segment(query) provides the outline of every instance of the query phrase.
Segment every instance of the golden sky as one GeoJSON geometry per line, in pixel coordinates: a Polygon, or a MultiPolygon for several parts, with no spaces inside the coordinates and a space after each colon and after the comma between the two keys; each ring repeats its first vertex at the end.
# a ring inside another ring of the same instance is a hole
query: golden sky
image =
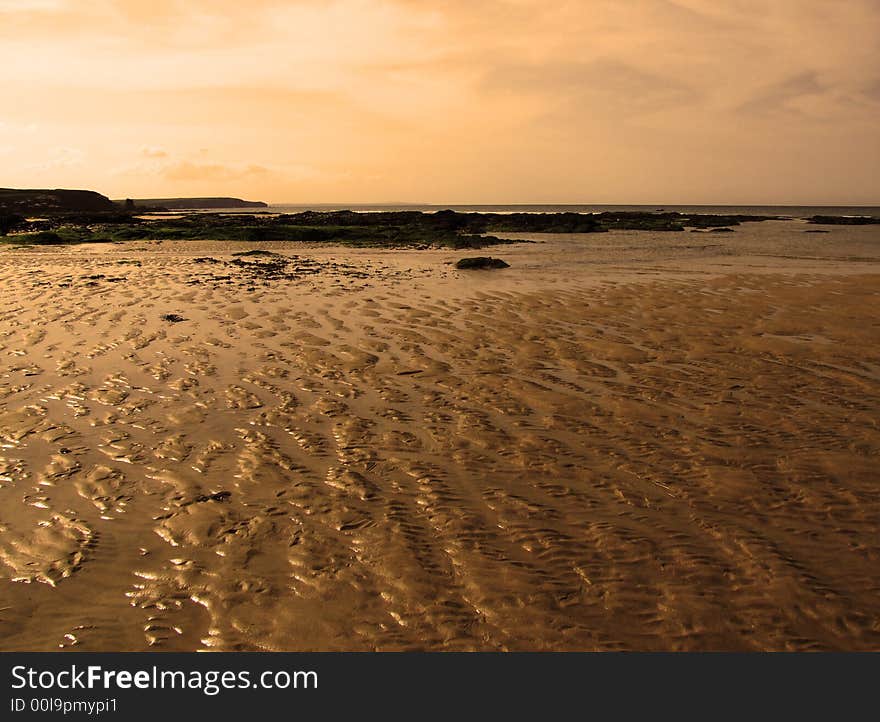
{"type": "Polygon", "coordinates": [[[878,204],[880,197],[880,4],[877,0],[557,0],[0,0],[0,187],[87,187],[114,197],[230,195],[276,202],[593,203],[705,203],[878,204]]]}

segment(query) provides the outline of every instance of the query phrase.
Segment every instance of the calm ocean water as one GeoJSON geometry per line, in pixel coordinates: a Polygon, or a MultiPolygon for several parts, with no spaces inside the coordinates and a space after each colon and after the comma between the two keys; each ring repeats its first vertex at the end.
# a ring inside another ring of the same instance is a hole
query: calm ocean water
{"type": "MultiPolygon", "coordinates": [[[[801,218],[816,215],[857,216],[880,216],[880,206],[746,206],[672,205],[668,206],[650,205],[467,205],[351,204],[315,204],[311,205],[289,204],[272,204],[267,210],[273,213],[294,213],[310,210],[321,211],[350,210],[363,212],[396,211],[405,210],[431,212],[447,209],[464,212],[512,213],[516,212],[543,213],[573,212],[584,213],[611,211],[674,211],[683,213],[765,215],[801,218]]],[[[254,212],[249,209],[229,209],[229,212],[254,212]]]]}

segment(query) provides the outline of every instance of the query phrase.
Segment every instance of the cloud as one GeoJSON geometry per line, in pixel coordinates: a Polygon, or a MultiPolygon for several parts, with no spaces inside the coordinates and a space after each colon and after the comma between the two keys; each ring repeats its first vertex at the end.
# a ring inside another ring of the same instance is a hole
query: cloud
{"type": "Polygon", "coordinates": [[[65,169],[83,166],[86,154],[82,149],[73,147],[59,147],[51,150],[46,158],[28,165],[32,169],[42,171],[47,171],[65,169]]]}
{"type": "Polygon", "coordinates": [[[737,111],[747,115],[779,112],[784,111],[797,112],[796,104],[799,99],[824,94],[828,89],[819,79],[818,74],[814,71],[806,71],[784,79],[761,90],[753,97],[738,107],[737,111]]]}
{"type": "Polygon", "coordinates": [[[160,159],[165,158],[169,155],[167,152],[159,148],[151,148],[147,147],[142,149],[141,154],[143,157],[151,159],[160,159]]]}
{"type": "Polygon", "coordinates": [[[877,71],[880,4],[875,0],[830,3],[825,0],[597,0],[551,3],[534,0],[251,0],[0,0],[0,83],[4,89],[3,142],[17,149],[3,158],[7,177],[34,179],[33,164],[47,155],[46,148],[82,148],[89,164],[61,157],[41,176],[84,186],[118,184],[115,195],[156,195],[164,182],[200,193],[241,184],[279,200],[294,192],[316,198],[401,198],[478,201],[530,200],[540,191],[549,201],[601,196],[610,202],[700,197],[710,201],[745,187],[760,195],[773,191],[778,168],[837,168],[840,158],[848,157],[848,173],[818,173],[795,180],[815,183],[817,197],[876,181],[880,130],[876,122],[880,85],[877,71]],[[27,136],[20,129],[37,122],[41,132],[27,136]],[[201,157],[195,150],[208,144],[212,152],[201,157]]]}
{"type": "Polygon", "coordinates": [[[613,58],[604,58],[587,62],[521,65],[515,64],[492,68],[482,83],[488,91],[536,96],[542,100],[560,102],[568,107],[583,108],[593,113],[606,112],[609,104],[632,113],[651,112],[674,105],[680,107],[697,101],[701,94],[684,82],[672,77],[666,77],[613,58]]]}
{"type": "Polygon", "coordinates": [[[877,78],[869,82],[861,89],[861,95],[868,100],[872,102],[880,102],[880,78],[877,78]]]}
{"type": "Polygon", "coordinates": [[[51,12],[60,10],[66,5],[65,0],[0,0],[0,13],[45,12],[51,12]]]}
{"type": "Polygon", "coordinates": [[[162,175],[169,180],[174,181],[220,182],[245,180],[267,175],[271,172],[268,168],[258,165],[234,166],[219,164],[199,164],[186,161],[181,161],[165,167],[162,171],[162,175]]]}

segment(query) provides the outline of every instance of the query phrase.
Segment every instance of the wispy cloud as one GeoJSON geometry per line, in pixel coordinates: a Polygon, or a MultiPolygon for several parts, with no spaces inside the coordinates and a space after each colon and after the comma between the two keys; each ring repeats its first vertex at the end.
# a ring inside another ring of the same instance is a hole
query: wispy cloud
{"type": "Polygon", "coordinates": [[[552,107],[558,103],[574,111],[607,112],[610,104],[616,112],[632,114],[649,113],[672,106],[681,107],[699,101],[701,92],[680,79],[661,75],[614,58],[602,58],[588,62],[528,64],[514,64],[495,67],[488,72],[482,84],[487,91],[529,96],[552,107]]]}
{"type": "Polygon", "coordinates": [[[168,153],[162,149],[158,148],[148,148],[150,147],[141,149],[141,155],[146,158],[153,159],[157,159],[166,158],[168,155],[168,153]]]}
{"type": "Polygon", "coordinates": [[[83,166],[86,156],[86,152],[80,148],[70,147],[59,147],[50,150],[43,158],[31,163],[29,167],[42,171],[53,171],[61,169],[67,169],[83,166]]]}
{"type": "Polygon", "coordinates": [[[64,8],[66,4],[66,0],[0,0],[0,13],[27,12],[51,12],[60,10],[64,8]]]}
{"type": "Polygon", "coordinates": [[[263,176],[270,173],[269,169],[259,165],[250,165],[241,167],[218,164],[199,164],[186,161],[182,161],[168,166],[162,170],[163,176],[172,181],[195,181],[220,182],[245,180],[256,176],[263,176]]]}
{"type": "Polygon", "coordinates": [[[814,71],[806,71],[784,79],[758,91],[754,96],[736,108],[740,112],[746,114],[757,114],[779,112],[797,112],[796,104],[799,99],[823,94],[829,89],[819,79],[818,74],[814,71]]]}

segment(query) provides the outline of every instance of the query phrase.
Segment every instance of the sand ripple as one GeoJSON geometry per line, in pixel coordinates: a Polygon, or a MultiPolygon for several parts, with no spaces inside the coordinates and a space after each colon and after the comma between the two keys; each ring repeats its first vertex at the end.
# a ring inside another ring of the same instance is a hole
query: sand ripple
{"type": "MultiPolygon", "coordinates": [[[[379,263],[350,280],[339,270],[265,283],[229,264],[222,267],[185,257],[141,254],[121,281],[80,280],[80,258],[61,253],[42,256],[0,266],[0,628],[3,649],[441,649],[445,650],[656,649],[879,649],[880,640],[880,489],[875,482],[880,441],[880,282],[876,276],[718,274],[693,278],[621,279],[584,287],[500,286],[424,286],[379,263]]],[[[93,258],[88,271],[119,272],[113,255],[93,258]]]]}

